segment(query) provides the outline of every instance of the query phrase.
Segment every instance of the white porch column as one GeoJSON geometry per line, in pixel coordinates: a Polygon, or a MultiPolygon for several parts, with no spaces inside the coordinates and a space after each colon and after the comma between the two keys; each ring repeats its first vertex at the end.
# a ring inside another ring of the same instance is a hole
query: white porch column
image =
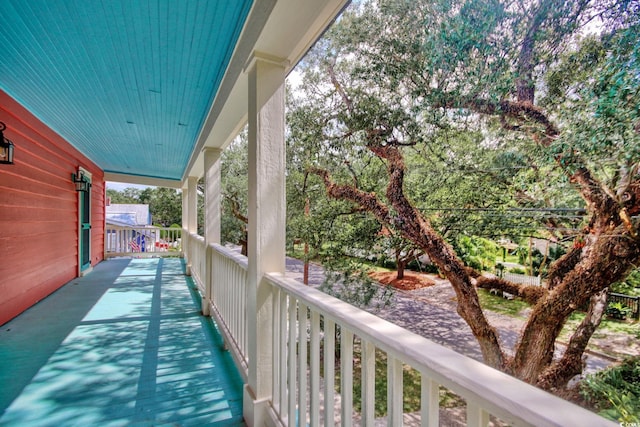
{"type": "Polygon", "coordinates": [[[198,178],[193,176],[189,176],[187,180],[188,185],[187,194],[187,228],[188,232],[193,233],[197,233],[197,214],[198,210],[197,187],[198,178]]]}
{"type": "MultiPolygon", "coordinates": [[[[182,232],[181,237],[182,257],[187,259],[187,262],[190,257],[188,244],[189,242],[189,237],[187,236],[188,220],[188,192],[187,188],[181,188],[182,202],[182,232]]],[[[187,263],[186,267],[186,274],[190,276],[190,271],[187,263]]]]}
{"type": "Polygon", "coordinates": [[[285,71],[282,61],[255,53],[247,68],[249,80],[248,131],[249,140],[248,267],[248,327],[249,380],[244,392],[244,415],[249,425],[259,426],[264,424],[268,402],[272,392],[272,332],[273,300],[271,288],[263,280],[264,272],[285,272],[285,142],[284,137],[285,71]]]}
{"type": "MultiPolygon", "coordinates": [[[[183,232],[189,234],[197,232],[197,177],[189,176],[187,179],[187,190],[183,189],[182,195],[183,213],[183,232]]],[[[183,244],[183,251],[185,252],[187,261],[186,270],[186,274],[190,276],[193,257],[191,241],[190,236],[183,236],[182,240],[183,244]]]]}
{"type": "Polygon", "coordinates": [[[205,241],[207,249],[206,254],[206,263],[205,294],[202,299],[202,311],[204,315],[210,315],[210,303],[212,300],[212,263],[210,245],[214,243],[220,243],[221,223],[221,166],[220,162],[222,150],[218,148],[204,148],[205,177],[205,206],[204,223],[205,241]]]}
{"type": "Polygon", "coordinates": [[[184,188],[181,190],[182,198],[182,227],[185,231],[188,227],[188,189],[184,188]]]}
{"type": "Polygon", "coordinates": [[[218,148],[204,148],[205,175],[205,220],[204,227],[205,233],[204,237],[207,244],[214,243],[220,243],[221,217],[221,166],[220,162],[222,150],[218,148]]]}

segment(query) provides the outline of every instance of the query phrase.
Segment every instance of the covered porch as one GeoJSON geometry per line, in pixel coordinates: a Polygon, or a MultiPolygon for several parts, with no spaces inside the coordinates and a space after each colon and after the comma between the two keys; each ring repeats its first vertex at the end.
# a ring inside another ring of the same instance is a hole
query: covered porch
{"type": "MultiPolygon", "coordinates": [[[[285,274],[285,79],[294,66],[339,14],[347,0],[261,0],[238,2],[234,15],[226,2],[191,1],[192,7],[172,11],[165,1],[150,14],[143,8],[123,12],[105,1],[99,13],[90,8],[81,13],[82,26],[66,7],[45,7],[42,1],[14,2],[5,28],[22,28],[22,22],[56,22],[61,31],[53,33],[27,25],[10,40],[15,51],[15,74],[4,89],[27,104],[37,115],[88,154],[104,172],[104,180],[182,188],[181,248],[185,257],[185,277],[178,257],[104,261],[83,279],[96,282],[87,287],[78,279],[43,302],[33,321],[39,324],[33,336],[8,322],[1,333],[19,340],[11,363],[4,356],[3,403],[9,406],[0,423],[64,424],[66,418],[83,425],[176,425],[232,423],[263,426],[403,424],[403,370],[410,367],[420,373],[420,412],[412,415],[422,426],[439,426],[439,387],[446,387],[466,401],[466,425],[487,426],[492,416],[514,426],[614,425],[603,418],[300,283],[285,274]],[[220,158],[223,151],[246,125],[249,139],[248,252],[247,258],[223,246],[220,238],[221,212],[220,158]],[[386,357],[386,416],[376,421],[376,356],[386,357]],[[205,181],[204,235],[198,235],[198,180],[205,181]],[[49,42],[69,47],[69,52],[100,52],[95,56],[52,54],[42,58],[49,42]],[[211,29],[227,28],[201,18],[207,13],[235,20],[226,32],[211,34],[211,29]],[[87,104],[66,96],[75,90],[53,91],[68,84],[86,91],[87,104]],[[102,45],[93,45],[98,24],[115,30],[102,45]],[[216,357],[213,350],[220,349],[212,324],[198,312],[214,319],[227,351],[216,357]],[[181,68],[165,58],[183,53],[184,69],[195,73],[183,82],[181,68]],[[24,79],[22,63],[46,68],[33,79],[24,79]],[[222,381],[219,368],[228,373],[229,357],[237,370],[243,390],[239,390],[236,374],[222,381]],[[31,58],[21,42],[33,39],[42,43],[31,58]],[[194,59],[212,59],[212,45],[223,60],[217,67],[194,59]],[[160,28],[178,13],[180,27],[160,28]],[[358,400],[354,394],[354,371],[360,374],[358,400]],[[199,73],[213,70],[217,76],[207,75],[205,90],[199,73]],[[74,290],[89,293],[76,303],[74,290]],[[72,75],[73,84],[55,78],[72,75]],[[64,114],[57,115],[57,105],[65,105],[64,114]],[[34,344],[44,346],[30,357],[34,344]],[[74,61],[85,61],[79,73],[74,61]],[[21,375],[14,374],[13,367],[20,365],[21,375]],[[54,385],[47,382],[51,378],[63,381],[54,385]],[[24,7],[29,2],[41,7],[24,7]]],[[[118,246],[118,252],[127,252],[127,244],[118,246]]]]}
{"type": "Polygon", "coordinates": [[[603,418],[372,315],[300,283],[288,274],[267,272],[262,282],[260,321],[251,324],[248,258],[218,244],[206,245],[202,236],[186,233],[185,241],[186,258],[114,258],[100,263],[91,274],[74,280],[6,325],[0,332],[2,365],[0,369],[0,425],[246,425],[364,425],[447,425],[439,402],[442,386],[466,400],[466,425],[483,426],[499,419],[505,425],[554,426],[583,425],[613,425],[603,418]],[[421,411],[406,414],[403,408],[403,370],[414,369],[420,373],[421,411]],[[375,416],[377,365],[382,354],[386,360],[387,416],[375,416]],[[259,400],[254,398],[250,380],[263,385],[270,396],[259,400]],[[354,396],[354,384],[361,392],[354,396]],[[258,342],[267,349],[256,349],[258,342]]]}

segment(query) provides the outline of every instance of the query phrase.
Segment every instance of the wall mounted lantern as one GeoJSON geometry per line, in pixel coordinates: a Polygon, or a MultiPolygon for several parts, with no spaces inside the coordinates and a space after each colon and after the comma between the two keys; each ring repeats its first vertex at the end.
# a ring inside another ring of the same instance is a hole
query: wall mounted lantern
{"type": "Polygon", "coordinates": [[[5,138],[3,132],[6,128],[6,125],[2,122],[0,122],[0,164],[13,164],[14,146],[12,142],[5,138]]]}
{"type": "Polygon", "coordinates": [[[74,183],[75,187],[75,190],[78,191],[88,192],[91,184],[87,178],[82,170],[79,170],[77,174],[75,173],[72,174],[72,179],[74,183]]]}

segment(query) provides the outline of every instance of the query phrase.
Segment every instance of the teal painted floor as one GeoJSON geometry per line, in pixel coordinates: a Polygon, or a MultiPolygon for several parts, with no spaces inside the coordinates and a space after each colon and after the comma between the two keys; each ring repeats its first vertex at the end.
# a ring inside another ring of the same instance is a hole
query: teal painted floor
{"type": "Polygon", "coordinates": [[[118,259],[101,262],[88,276],[76,279],[0,328],[0,426],[242,426],[242,381],[228,353],[223,350],[220,336],[211,320],[200,315],[198,297],[191,280],[185,276],[182,259],[118,259]]]}

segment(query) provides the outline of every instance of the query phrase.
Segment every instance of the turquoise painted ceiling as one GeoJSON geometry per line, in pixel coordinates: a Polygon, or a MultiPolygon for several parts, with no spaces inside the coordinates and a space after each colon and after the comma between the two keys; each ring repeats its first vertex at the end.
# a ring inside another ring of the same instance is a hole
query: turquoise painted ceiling
{"type": "Polygon", "coordinates": [[[173,180],[181,180],[201,128],[223,76],[252,4],[254,0],[0,0],[0,87],[107,172],[173,180]]]}

